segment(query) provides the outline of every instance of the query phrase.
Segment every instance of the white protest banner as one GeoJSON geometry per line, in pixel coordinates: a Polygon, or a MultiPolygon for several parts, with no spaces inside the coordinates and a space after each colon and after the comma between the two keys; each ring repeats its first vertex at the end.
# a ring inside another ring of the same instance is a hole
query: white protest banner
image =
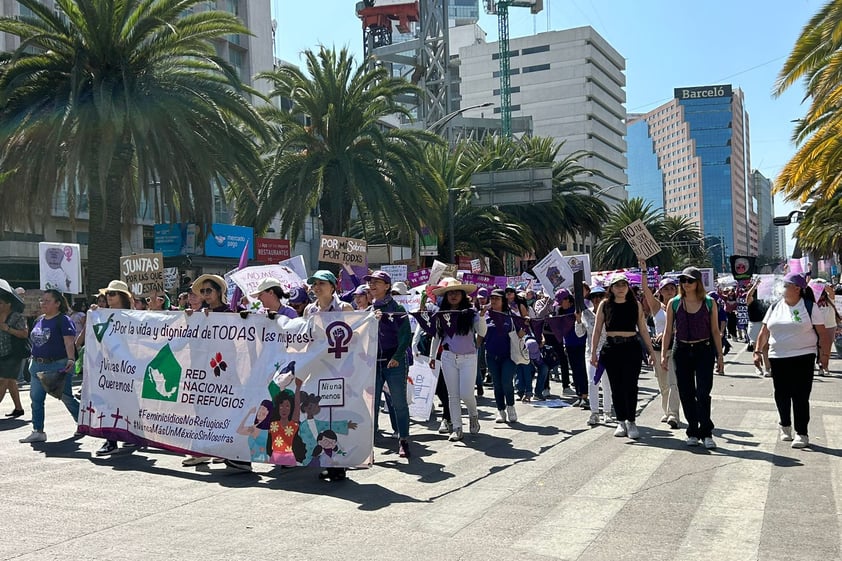
{"type": "Polygon", "coordinates": [[[174,292],[178,288],[179,278],[179,272],[177,267],[164,267],[164,290],[167,292],[174,292]]]}
{"type": "Polygon", "coordinates": [[[88,313],[79,431],[93,436],[139,443],[183,453],[281,465],[355,466],[370,465],[372,459],[374,386],[378,324],[373,315],[366,312],[320,313],[303,320],[249,315],[244,319],[233,313],[196,314],[100,309],[88,313]],[[333,449],[319,456],[316,446],[327,432],[333,449]],[[302,403],[319,403],[322,399],[326,408],[319,412],[300,407],[302,403]]]}
{"type": "Polygon", "coordinates": [[[561,288],[571,288],[573,281],[573,272],[567,259],[557,247],[549,253],[533,267],[534,275],[538,278],[548,295],[552,296],[555,292],[561,288]]]}
{"type": "Polygon", "coordinates": [[[477,274],[481,272],[482,270],[482,263],[480,259],[472,259],[470,262],[471,268],[470,272],[473,273],[477,274]]]}
{"type": "Polygon", "coordinates": [[[586,254],[581,255],[565,256],[565,258],[572,272],[576,272],[578,270],[582,270],[584,275],[584,282],[590,286],[592,281],[591,273],[590,256],[586,254]]]}
{"type": "Polygon", "coordinates": [[[406,264],[399,264],[395,265],[382,265],[380,269],[389,274],[393,283],[400,281],[407,281],[407,276],[408,268],[406,264]]]}
{"type": "Polygon", "coordinates": [[[279,262],[280,265],[288,267],[294,271],[301,279],[307,279],[308,276],[303,256],[301,255],[297,255],[286,260],[279,262]]]}
{"type": "MultiPolygon", "coordinates": [[[[758,283],[756,291],[756,298],[766,301],[771,301],[779,297],[782,291],[778,292],[776,289],[776,284],[779,280],[782,286],[782,277],[771,274],[760,274],[762,275],[757,275],[758,283]]],[[[842,302],[842,298],[837,298],[836,301],[838,303],[842,302]]]]}
{"type": "Polygon", "coordinates": [[[334,236],[328,236],[322,235],[319,248],[319,261],[360,266],[365,265],[366,263],[367,244],[365,240],[334,236]]]}
{"type": "Polygon", "coordinates": [[[444,263],[435,259],[430,269],[430,274],[426,284],[431,285],[437,285],[442,278],[451,277],[455,278],[457,273],[457,265],[444,263]]]}
{"type": "Polygon", "coordinates": [[[433,400],[438,379],[438,362],[435,370],[429,368],[430,358],[422,355],[420,355],[414,358],[414,364],[409,367],[409,378],[412,384],[413,392],[413,397],[412,401],[409,405],[410,418],[423,422],[429,420],[433,405],[433,400]]]}
{"type": "MultiPolygon", "coordinates": [[[[77,294],[82,293],[81,270],[81,257],[79,244],[68,244],[44,242],[39,242],[39,256],[40,290],[56,289],[64,293],[77,294]]],[[[102,287],[91,287],[92,291],[102,287]]]]}
{"type": "Polygon", "coordinates": [[[162,253],[148,253],[120,257],[120,279],[127,284],[130,292],[136,296],[146,296],[153,292],[161,292],[165,291],[164,282],[164,258],[162,253]]]}
{"type": "Polygon", "coordinates": [[[716,286],[714,280],[714,268],[701,268],[700,271],[702,275],[702,282],[704,286],[706,291],[710,291],[715,290],[716,286]]]}
{"type": "Polygon", "coordinates": [[[250,302],[250,310],[255,311],[261,310],[262,306],[259,300],[250,296],[256,289],[262,280],[269,277],[279,280],[284,289],[288,291],[292,287],[302,286],[303,282],[300,276],[292,268],[278,264],[276,265],[270,265],[247,267],[242,269],[230,271],[227,275],[240,289],[250,302]]]}
{"type": "Polygon", "coordinates": [[[631,247],[638,259],[645,260],[655,255],[661,251],[660,247],[657,243],[641,220],[638,219],[633,222],[621,230],[622,235],[631,247]]]}

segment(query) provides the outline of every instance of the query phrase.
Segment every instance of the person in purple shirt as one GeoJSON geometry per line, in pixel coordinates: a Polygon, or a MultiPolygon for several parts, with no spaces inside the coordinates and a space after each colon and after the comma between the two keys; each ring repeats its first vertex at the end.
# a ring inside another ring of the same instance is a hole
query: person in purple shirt
{"type": "Polygon", "coordinates": [[[47,394],[37,374],[41,372],[53,372],[58,371],[71,372],[65,379],[61,400],[75,421],[78,417],[80,404],[72,394],[72,370],[75,364],[75,327],[67,314],[70,308],[63,294],[57,290],[51,289],[44,292],[39,302],[43,313],[37,320],[30,333],[32,348],[30,396],[32,404],[32,416],[33,432],[28,436],[19,440],[23,443],[45,442],[48,438],[44,430],[44,407],[47,394]]]}
{"type": "MultiPolygon", "coordinates": [[[[495,422],[499,423],[516,422],[518,417],[514,405],[514,378],[516,366],[511,357],[509,332],[515,329],[508,305],[504,303],[506,298],[505,293],[502,289],[493,289],[490,295],[490,308],[486,316],[487,330],[484,340],[487,366],[492,378],[495,400],[498,412],[495,422]]],[[[517,333],[522,338],[526,333],[522,330],[517,333]]]]}
{"type": "Polygon", "coordinates": [[[299,317],[297,312],[291,307],[284,304],[282,299],[289,298],[289,294],[285,292],[279,280],[271,277],[267,277],[262,280],[255,291],[249,295],[259,300],[267,312],[270,319],[274,319],[275,315],[282,315],[292,319],[299,317]]]}

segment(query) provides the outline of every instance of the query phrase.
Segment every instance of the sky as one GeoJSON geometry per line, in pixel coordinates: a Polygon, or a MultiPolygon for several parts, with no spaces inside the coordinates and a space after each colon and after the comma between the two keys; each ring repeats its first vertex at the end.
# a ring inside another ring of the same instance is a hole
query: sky
{"type": "MultiPolygon", "coordinates": [[[[626,59],[626,107],[629,114],[646,112],[670,100],[675,87],[730,84],[743,90],[750,123],[751,166],[773,180],[796,150],[791,138],[794,120],[800,118],[807,108],[802,103],[803,89],[799,83],[776,99],[772,94],[776,78],[804,25],[825,4],[825,0],[544,0],[544,12],[532,16],[527,8],[510,8],[510,38],[521,37],[543,32],[590,25],[626,59]]],[[[278,57],[293,63],[301,63],[301,51],[323,45],[347,46],[361,58],[362,48],[362,28],[355,14],[356,0],[310,0],[301,3],[288,0],[272,0],[273,16],[278,22],[276,48],[278,57]]],[[[481,8],[480,26],[486,31],[488,42],[497,40],[497,17],[486,15],[481,8]]],[[[780,216],[799,206],[776,196],[775,213],[780,216]]],[[[790,226],[787,233],[791,236],[794,227],[790,226]]]]}

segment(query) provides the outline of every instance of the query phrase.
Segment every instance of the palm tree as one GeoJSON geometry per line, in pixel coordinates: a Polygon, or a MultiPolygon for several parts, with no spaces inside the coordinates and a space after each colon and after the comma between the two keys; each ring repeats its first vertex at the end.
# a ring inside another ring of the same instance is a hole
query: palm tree
{"type": "Polygon", "coordinates": [[[842,188],[842,67],[839,63],[842,53],[842,0],[831,0],[805,25],[778,77],[774,92],[778,96],[803,78],[807,95],[811,100],[807,113],[796,125],[792,138],[800,147],[794,156],[783,168],[775,185],[775,192],[785,192],[788,197],[805,203],[809,198],[829,199],[842,188]]]}
{"type": "Polygon", "coordinates": [[[388,127],[384,124],[389,116],[409,116],[406,108],[397,102],[402,95],[417,92],[417,88],[405,80],[390,77],[385,67],[364,64],[357,66],[346,48],[338,52],[322,47],[317,52],[305,51],[306,72],[288,65],[258,76],[274,83],[271,98],[292,102],[289,109],[274,107],[266,111],[266,116],[276,126],[277,138],[265,146],[266,172],[254,191],[240,184],[235,190],[239,201],[236,222],[253,225],[258,230],[264,230],[276,214],[280,213],[281,233],[293,237],[298,236],[308,212],[318,208],[325,233],[337,235],[347,234],[354,206],[367,221],[380,229],[397,228],[404,231],[420,231],[422,223],[435,218],[430,209],[436,208],[437,186],[418,179],[429,176],[425,169],[424,148],[428,143],[442,142],[439,136],[420,129],[388,127]]]}
{"type": "Polygon", "coordinates": [[[118,278],[122,228],[134,221],[141,196],[151,197],[154,183],[163,202],[183,221],[207,225],[212,219],[214,185],[250,177],[259,165],[253,134],[262,134],[262,121],[249,102],[246,89],[229,63],[218,56],[211,40],[231,34],[250,33],[232,14],[216,11],[189,13],[202,0],[56,0],[56,11],[35,0],[18,0],[33,15],[0,19],[0,31],[19,37],[22,45],[15,52],[1,53],[0,98],[0,169],[14,171],[3,186],[4,200],[13,202],[0,207],[0,222],[19,222],[32,209],[46,216],[56,195],[67,189],[71,218],[87,205],[89,217],[88,289],[105,286],[110,279],[118,278]]]}
{"type": "Polygon", "coordinates": [[[678,270],[690,266],[705,266],[709,264],[710,259],[704,248],[703,236],[696,224],[687,217],[667,215],[662,219],[661,230],[666,251],[669,254],[663,256],[670,259],[664,261],[662,266],[672,270],[678,270]]]}
{"type": "MultiPolygon", "coordinates": [[[[638,260],[631,247],[622,235],[621,230],[637,220],[641,220],[657,242],[665,241],[663,221],[663,215],[661,209],[653,209],[651,203],[647,203],[641,198],[633,198],[617,205],[608,216],[600,234],[600,240],[597,244],[594,251],[595,269],[610,270],[637,266],[638,260]]],[[[671,268],[670,256],[663,251],[646,261],[664,270],[671,268]]]]}
{"type": "Polygon", "coordinates": [[[830,255],[842,252],[842,191],[837,191],[826,200],[817,201],[806,209],[799,223],[795,233],[802,250],[807,250],[820,255],[830,255]]]}

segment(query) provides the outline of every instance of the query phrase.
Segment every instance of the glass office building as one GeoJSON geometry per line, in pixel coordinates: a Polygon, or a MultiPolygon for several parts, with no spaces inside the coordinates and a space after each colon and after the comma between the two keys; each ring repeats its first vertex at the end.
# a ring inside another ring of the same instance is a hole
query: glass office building
{"type": "Polygon", "coordinates": [[[655,206],[660,202],[667,214],[685,217],[698,225],[704,236],[714,264],[719,271],[729,269],[727,257],[732,254],[758,255],[758,224],[766,222],[758,219],[758,206],[754,203],[753,188],[750,176],[748,118],[744,108],[742,91],[727,85],[710,86],[679,88],[674,89],[674,99],[648,113],[631,117],[628,125],[629,197],[641,196],[655,206]],[[652,171],[652,157],[657,158],[657,167],[661,172],[661,197],[653,184],[658,178],[652,171]]]}
{"type": "Polygon", "coordinates": [[[452,25],[459,26],[473,24],[478,22],[480,13],[479,9],[479,0],[449,0],[448,9],[448,16],[449,20],[453,21],[452,25]]]}

